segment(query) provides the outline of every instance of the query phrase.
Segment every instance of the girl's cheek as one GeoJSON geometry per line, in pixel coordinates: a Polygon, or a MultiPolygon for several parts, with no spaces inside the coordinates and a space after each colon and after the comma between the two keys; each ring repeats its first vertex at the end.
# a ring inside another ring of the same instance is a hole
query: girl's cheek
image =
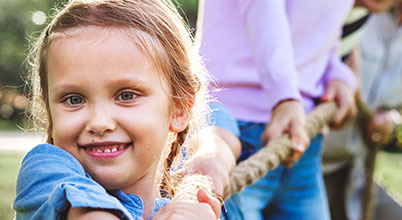
{"type": "Polygon", "coordinates": [[[85,131],[85,116],[81,114],[73,113],[73,115],[68,114],[61,112],[54,112],[56,113],[52,115],[53,127],[53,135],[55,143],[56,144],[57,142],[62,143],[71,142],[76,140],[81,133],[85,131]]]}

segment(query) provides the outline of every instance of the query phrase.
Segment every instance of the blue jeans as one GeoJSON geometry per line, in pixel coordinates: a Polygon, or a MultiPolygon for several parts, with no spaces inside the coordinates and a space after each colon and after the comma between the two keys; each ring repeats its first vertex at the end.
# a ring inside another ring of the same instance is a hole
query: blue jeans
{"type": "MultiPolygon", "coordinates": [[[[279,165],[274,171],[268,171],[266,175],[251,186],[246,187],[241,193],[234,195],[235,202],[228,207],[228,219],[234,220],[243,219],[249,220],[270,219],[325,220],[330,220],[328,204],[324,186],[321,168],[321,161],[322,135],[318,135],[311,139],[311,144],[298,162],[296,162],[289,170],[279,165]],[[237,208],[241,210],[241,216],[235,209],[235,204],[239,204],[237,208]]],[[[242,154],[239,160],[244,160],[261,148],[260,137],[266,125],[267,124],[238,121],[241,133],[240,137],[242,142],[242,154]]]]}

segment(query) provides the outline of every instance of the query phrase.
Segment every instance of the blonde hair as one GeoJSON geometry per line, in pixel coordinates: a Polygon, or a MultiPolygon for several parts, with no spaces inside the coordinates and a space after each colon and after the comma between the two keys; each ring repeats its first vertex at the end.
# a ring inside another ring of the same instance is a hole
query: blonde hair
{"type": "MultiPolygon", "coordinates": [[[[183,131],[178,133],[170,145],[170,151],[164,163],[164,173],[161,179],[160,188],[166,190],[171,196],[175,195],[171,178],[169,173],[177,155],[179,155],[181,147],[188,138],[189,134],[195,134],[205,123],[206,118],[207,82],[206,75],[197,52],[193,47],[193,43],[181,17],[172,3],[164,0],[73,0],[68,3],[53,19],[40,36],[30,53],[31,74],[29,81],[31,92],[30,97],[31,101],[30,110],[35,127],[45,131],[47,142],[52,144],[52,121],[49,110],[46,63],[48,49],[52,41],[58,33],[62,33],[72,28],[91,26],[110,28],[120,28],[137,42],[140,48],[144,53],[154,64],[161,76],[170,84],[172,93],[172,104],[184,110],[191,119],[189,124],[183,131]]],[[[194,152],[195,143],[189,142],[188,147],[188,153],[194,152]]],[[[194,139],[197,135],[192,135],[190,139],[194,139]]]]}

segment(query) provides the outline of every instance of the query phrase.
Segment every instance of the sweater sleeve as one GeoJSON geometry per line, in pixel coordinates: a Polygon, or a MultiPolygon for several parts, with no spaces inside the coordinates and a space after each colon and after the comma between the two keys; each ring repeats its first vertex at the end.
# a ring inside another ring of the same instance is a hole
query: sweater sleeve
{"type": "Polygon", "coordinates": [[[109,209],[122,219],[133,219],[130,214],[117,198],[107,193],[105,189],[91,178],[84,170],[80,163],[69,153],[53,145],[44,144],[36,147],[27,154],[22,162],[17,181],[16,196],[13,207],[16,212],[16,219],[63,219],[70,207],[86,207],[104,209],[109,209]]]}
{"type": "Polygon", "coordinates": [[[333,80],[339,80],[345,82],[354,92],[357,88],[357,79],[355,75],[347,65],[341,61],[341,59],[335,47],[330,53],[328,65],[324,75],[324,80],[326,84],[330,81],[333,80]]]}
{"type": "Polygon", "coordinates": [[[247,28],[247,33],[253,49],[254,57],[262,83],[262,87],[268,96],[270,101],[269,105],[271,109],[277,105],[280,101],[287,99],[293,99],[300,100],[301,96],[298,85],[298,76],[295,65],[290,27],[286,12],[286,0],[267,1],[247,0],[238,0],[239,9],[247,28]]]}

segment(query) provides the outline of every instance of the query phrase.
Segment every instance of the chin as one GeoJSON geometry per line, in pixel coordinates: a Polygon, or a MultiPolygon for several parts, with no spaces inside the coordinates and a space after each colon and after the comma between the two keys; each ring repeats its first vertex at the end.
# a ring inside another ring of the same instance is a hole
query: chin
{"type": "Polygon", "coordinates": [[[94,180],[108,190],[114,190],[123,188],[127,181],[127,177],[125,177],[122,173],[116,172],[111,172],[103,171],[98,170],[97,172],[88,172],[93,179],[94,180]]]}
{"type": "Polygon", "coordinates": [[[107,178],[103,177],[99,179],[96,179],[94,178],[95,181],[101,185],[107,190],[114,190],[121,189],[125,186],[124,181],[120,180],[117,178],[107,178]]]}

